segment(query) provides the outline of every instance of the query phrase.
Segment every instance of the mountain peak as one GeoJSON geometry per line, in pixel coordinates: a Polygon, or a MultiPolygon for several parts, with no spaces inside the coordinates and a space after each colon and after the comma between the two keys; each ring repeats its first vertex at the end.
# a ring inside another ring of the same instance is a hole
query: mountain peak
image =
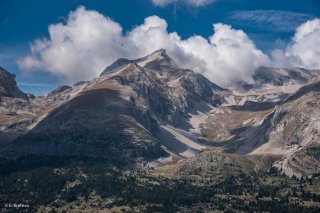
{"type": "Polygon", "coordinates": [[[145,68],[158,69],[162,66],[166,66],[169,67],[178,68],[178,66],[175,61],[172,60],[167,54],[166,50],[164,49],[159,49],[144,57],[133,60],[126,59],[124,58],[120,58],[118,59],[110,65],[102,72],[100,76],[102,76],[108,74],[113,73],[123,68],[129,64],[134,63],[141,67],[145,68]]]}
{"type": "Polygon", "coordinates": [[[162,48],[160,49],[159,49],[150,54],[149,56],[154,55],[162,56],[169,57],[167,54],[166,50],[162,48]]]}
{"type": "Polygon", "coordinates": [[[137,64],[141,67],[145,68],[150,69],[161,71],[173,71],[180,68],[179,67],[178,64],[172,59],[170,57],[167,53],[165,49],[160,49],[150,54],[137,60],[137,64]]]}
{"type": "Polygon", "coordinates": [[[168,55],[165,49],[159,49],[146,56],[136,60],[141,61],[145,59],[146,58],[157,60],[162,59],[172,60],[168,55]]]}

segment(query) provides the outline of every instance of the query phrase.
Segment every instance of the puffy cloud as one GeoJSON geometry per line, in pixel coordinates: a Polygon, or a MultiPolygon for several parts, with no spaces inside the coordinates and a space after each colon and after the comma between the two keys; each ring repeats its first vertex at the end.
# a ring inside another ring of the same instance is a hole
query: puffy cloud
{"type": "Polygon", "coordinates": [[[141,25],[137,26],[129,32],[123,33],[122,27],[117,23],[109,18],[105,17],[97,12],[87,10],[83,7],[79,7],[78,9],[70,13],[66,23],[60,23],[49,26],[49,38],[39,39],[35,41],[31,44],[31,54],[18,60],[18,64],[20,68],[28,70],[34,68],[40,68],[66,79],[71,82],[89,79],[95,77],[108,65],[120,57],[124,57],[132,59],[138,58],[146,55],[160,48],[165,48],[170,56],[179,63],[182,67],[189,68],[201,73],[214,82],[222,86],[227,86],[239,81],[251,81],[252,74],[257,67],[270,64],[269,57],[257,48],[252,40],[241,30],[237,30],[228,25],[218,24],[213,24],[214,34],[208,39],[196,35],[183,40],[176,32],[168,33],[166,21],[156,16],[147,17],[141,25]]]}
{"type": "Polygon", "coordinates": [[[216,0],[152,0],[153,4],[157,6],[164,7],[170,4],[178,3],[182,3],[195,7],[199,7],[207,5],[214,2],[216,0]]]}
{"type": "MultiPolygon", "coordinates": [[[[222,85],[230,85],[239,81],[244,81],[248,82],[253,81],[251,77],[255,69],[261,66],[270,64],[269,58],[262,51],[258,50],[252,40],[241,30],[232,29],[231,26],[222,24],[214,24],[214,29],[215,33],[210,37],[208,41],[199,36],[192,37],[182,44],[186,52],[194,55],[198,58],[205,62],[205,66],[203,74],[211,80],[222,85]]],[[[198,69],[196,64],[190,64],[194,70],[201,72],[202,68],[198,69]]]]}
{"type": "Polygon", "coordinates": [[[294,36],[290,44],[283,50],[279,49],[275,49],[272,53],[272,57],[276,65],[281,66],[291,66],[302,67],[312,69],[320,69],[320,50],[318,44],[320,44],[320,19],[314,19],[309,21],[308,21],[301,25],[297,28],[294,36]]]}
{"type": "Polygon", "coordinates": [[[24,70],[29,70],[32,68],[39,68],[44,69],[54,74],[66,79],[71,82],[91,78],[97,75],[106,65],[116,58],[122,56],[126,56],[125,45],[123,41],[121,26],[115,22],[94,11],[87,11],[84,7],[80,7],[75,11],[70,13],[66,23],[53,24],[49,26],[49,38],[39,39],[31,44],[31,55],[18,60],[18,65],[24,70]]]}

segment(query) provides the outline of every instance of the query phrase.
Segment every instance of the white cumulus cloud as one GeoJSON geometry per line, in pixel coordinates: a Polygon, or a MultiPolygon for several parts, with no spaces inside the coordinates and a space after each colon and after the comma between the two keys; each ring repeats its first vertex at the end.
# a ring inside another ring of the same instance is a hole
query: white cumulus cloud
{"type": "Polygon", "coordinates": [[[257,67],[271,64],[269,57],[257,48],[252,40],[241,30],[233,29],[231,26],[219,23],[213,25],[213,33],[209,39],[196,35],[183,40],[176,32],[168,32],[167,27],[167,22],[157,16],[152,16],[145,18],[144,23],[137,26],[128,32],[123,32],[123,28],[119,24],[95,11],[87,10],[83,7],[79,7],[78,9],[70,13],[66,22],[64,23],[53,24],[49,26],[49,37],[35,40],[31,45],[31,54],[18,60],[18,64],[22,70],[41,69],[52,73],[72,83],[77,81],[90,79],[99,75],[104,68],[120,57],[135,59],[146,55],[158,49],[162,48],[166,49],[168,54],[182,67],[189,68],[201,73],[214,82],[222,86],[227,86],[239,81],[244,81],[249,82],[254,71],[257,67]]]}
{"type": "Polygon", "coordinates": [[[65,79],[72,82],[91,78],[99,73],[106,65],[116,58],[127,55],[123,44],[122,29],[119,24],[94,11],[87,11],[84,7],[80,7],[75,11],[70,13],[66,23],[53,24],[49,26],[49,38],[38,39],[31,44],[31,55],[18,60],[18,65],[24,70],[29,70],[33,68],[41,68],[65,79]]]}
{"type": "Polygon", "coordinates": [[[171,4],[177,3],[181,3],[189,5],[195,7],[199,7],[207,5],[217,0],[152,0],[153,4],[157,6],[164,7],[171,4]]]}
{"type": "Polygon", "coordinates": [[[272,53],[272,57],[276,66],[293,66],[306,68],[313,69],[320,69],[320,50],[319,46],[320,42],[320,19],[314,19],[309,21],[308,21],[301,25],[297,28],[294,36],[291,42],[284,50],[280,49],[275,49],[272,53]]]}

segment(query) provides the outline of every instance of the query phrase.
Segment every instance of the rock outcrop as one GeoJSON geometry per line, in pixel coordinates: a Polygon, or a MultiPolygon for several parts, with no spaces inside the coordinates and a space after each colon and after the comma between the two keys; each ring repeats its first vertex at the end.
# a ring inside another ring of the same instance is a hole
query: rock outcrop
{"type": "Polygon", "coordinates": [[[16,78],[15,74],[13,74],[0,67],[0,102],[2,97],[18,98],[22,98],[23,99],[28,100],[28,96],[20,90],[17,86],[17,84],[15,78],[16,78]]]}

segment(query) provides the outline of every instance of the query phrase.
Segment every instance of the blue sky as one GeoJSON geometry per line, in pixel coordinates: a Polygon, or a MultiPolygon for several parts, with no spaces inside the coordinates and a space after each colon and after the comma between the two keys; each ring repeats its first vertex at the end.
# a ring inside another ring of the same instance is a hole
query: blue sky
{"type": "Polygon", "coordinates": [[[196,6],[185,3],[181,0],[164,6],[157,6],[150,0],[54,0],[36,0],[30,1],[0,0],[0,65],[11,72],[16,73],[19,86],[23,90],[37,95],[42,94],[54,88],[59,84],[68,83],[64,78],[52,72],[47,72],[44,67],[28,72],[22,71],[17,65],[16,60],[31,53],[29,45],[37,39],[49,37],[48,28],[50,24],[62,23],[66,21],[70,11],[75,11],[79,6],[83,6],[88,10],[93,10],[111,19],[121,25],[125,34],[144,22],[144,18],[155,15],[165,20],[168,26],[168,32],[177,32],[181,39],[186,39],[195,34],[207,38],[213,34],[212,23],[221,23],[230,25],[235,29],[241,29],[253,40],[258,49],[262,50],[265,54],[269,54],[275,47],[280,48],[287,45],[299,25],[309,20],[320,17],[320,0],[314,0],[216,0],[202,6],[196,6]]]}

